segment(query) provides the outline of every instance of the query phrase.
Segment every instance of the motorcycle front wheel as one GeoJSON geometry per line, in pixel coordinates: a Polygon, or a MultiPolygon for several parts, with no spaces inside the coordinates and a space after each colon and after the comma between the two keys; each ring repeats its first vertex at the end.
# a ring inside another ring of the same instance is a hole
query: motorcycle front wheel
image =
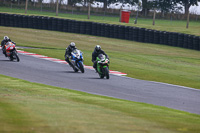
{"type": "Polygon", "coordinates": [[[105,76],[103,71],[105,70],[101,68],[100,67],[100,72],[97,68],[98,73],[100,78],[103,79],[104,77],[105,76]]]}
{"type": "Polygon", "coordinates": [[[14,51],[12,56],[10,57],[11,61],[14,59],[18,60],[16,61],[19,62],[20,61],[19,57],[16,52],[17,51],[14,51]]]}
{"type": "Polygon", "coordinates": [[[108,67],[105,67],[104,70],[104,74],[105,72],[106,79],[109,79],[109,72],[108,67]]]}
{"type": "Polygon", "coordinates": [[[78,62],[79,68],[82,73],[84,73],[84,67],[82,63],[83,62],[78,62]]]}
{"type": "Polygon", "coordinates": [[[18,63],[20,61],[19,57],[15,52],[16,55],[15,55],[18,63]]]}

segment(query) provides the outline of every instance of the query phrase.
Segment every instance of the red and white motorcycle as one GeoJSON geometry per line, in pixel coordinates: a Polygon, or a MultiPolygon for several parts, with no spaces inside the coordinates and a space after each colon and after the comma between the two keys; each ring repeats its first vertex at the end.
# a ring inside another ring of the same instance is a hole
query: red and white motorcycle
{"type": "Polygon", "coordinates": [[[12,42],[7,42],[5,46],[6,52],[7,57],[11,60],[9,61],[17,60],[18,63],[20,61],[17,51],[15,44],[12,42]]]}

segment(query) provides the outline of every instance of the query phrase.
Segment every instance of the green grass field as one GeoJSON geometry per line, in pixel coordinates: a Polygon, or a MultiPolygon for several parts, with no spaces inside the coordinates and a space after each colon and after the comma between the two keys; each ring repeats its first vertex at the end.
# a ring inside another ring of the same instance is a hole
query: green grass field
{"type": "MultiPolygon", "coordinates": [[[[18,79],[0,75],[0,132],[12,132],[19,133],[28,132],[32,133],[36,132],[61,133],[65,132],[70,133],[140,133],[200,133],[200,115],[193,114],[185,112],[148,104],[110,98],[102,96],[98,96],[72,90],[49,86],[30,82],[18,79]]],[[[111,62],[110,66],[111,70],[116,70],[127,73],[129,77],[147,80],[156,81],[191,87],[200,89],[200,52],[198,51],[162,45],[158,45],[124,40],[115,39],[84,35],[42,30],[14,28],[0,26],[0,38],[7,35],[20,46],[43,48],[44,49],[24,49],[25,51],[32,52],[60,59],[64,59],[64,55],[65,49],[70,42],[74,41],[77,47],[84,52],[85,65],[92,65],[91,59],[91,55],[95,45],[100,44],[110,58],[111,62]]],[[[4,9],[0,7],[0,13],[4,9]]]]}
{"type": "Polygon", "coordinates": [[[163,107],[156,106],[148,104],[134,102],[101,96],[98,96],[76,91],[29,82],[22,80],[0,75],[0,127],[0,132],[5,133],[9,132],[13,133],[38,133],[42,132],[49,133],[91,133],[143,133],[199,133],[200,129],[200,115],[192,114],[163,107]]]}
{"type": "MultiPolygon", "coordinates": [[[[103,23],[114,24],[118,24],[129,26],[134,26],[157,30],[174,32],[178,32],[182,33],[191,34],[195,35],[200,36],[200,31],[199,33],[200,26],[200,22],[198,21],[191,21],[189,27],[189,29],[186,29],[186,21],[180,21],[160,20],[156,20],[156,24],[154,27],[152,24],[152,19],[147,19],[139,18],[138,20],[138,24],[134,25],[135,16],[130,18],[130,20],[128,24],[119,22],[119,17],[97,16],[92,15],[90,19],[91,20],[86,19],[88,18],[87,15],[79,15],[73,14],[59,13],[59,15],[58,17],[62,18],[78,20],[84,21],[90,21],[103,23]]],[[[2,7],[0,7],[0,12],[16,14],[17,13],[21,14],[25,14],[25,10],[12,8],[13,9],[2,7]]],[[[56,13],[52,12],[45,12],[35,11],[29,10],[27,14],[28,15],[36,15],[47,16],[56,17],[56,13]]]]}

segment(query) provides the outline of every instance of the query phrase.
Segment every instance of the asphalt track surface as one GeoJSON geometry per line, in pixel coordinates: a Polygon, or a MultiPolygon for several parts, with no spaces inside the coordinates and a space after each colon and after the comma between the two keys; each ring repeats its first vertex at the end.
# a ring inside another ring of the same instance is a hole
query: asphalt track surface
{"type": "Polygon", "coordinates": [[[121,76],[111,75],[109,80],[105,79],[100,79],[97,73],[93,70],[85,69],[85,73],[75,73],[69,65],[54,62],[25,55],[19,54],[20,62],[14,62],[10,61],[0,52],[0,74],[1,74],[21,79],[33,82],[45,84],[75,90],[81,91],[93,94],[101,95],[106,96],[133,101],[147,103],[166,107],[184,111],[197,114],[200,114],[200,90],[196,89],[179,86],[149,81],[140,80],[121,76]]]}

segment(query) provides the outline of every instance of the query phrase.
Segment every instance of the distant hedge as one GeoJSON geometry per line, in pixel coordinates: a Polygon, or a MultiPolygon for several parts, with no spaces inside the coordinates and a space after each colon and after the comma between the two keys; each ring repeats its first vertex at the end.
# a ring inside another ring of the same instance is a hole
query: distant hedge
{"type": "Polygon", "coordinates": [[[200,36],[196,36],[192,35],[173,32],[160,31],[142,28],[137,27],[133,27],[120,25],[116,25],[101,23],[83,21],[79,21],[67,19],[63,19],[51,17],[35,16],[31,16],[12,14],[0,13],[0,26],[16,27],[25,28],[41,29],[48,30],[58,31],[92,35],[113,38],[129,40],[148,43],[160,44],[172,46],[185,48],[189,49],[200,50],[200,36]]]}

